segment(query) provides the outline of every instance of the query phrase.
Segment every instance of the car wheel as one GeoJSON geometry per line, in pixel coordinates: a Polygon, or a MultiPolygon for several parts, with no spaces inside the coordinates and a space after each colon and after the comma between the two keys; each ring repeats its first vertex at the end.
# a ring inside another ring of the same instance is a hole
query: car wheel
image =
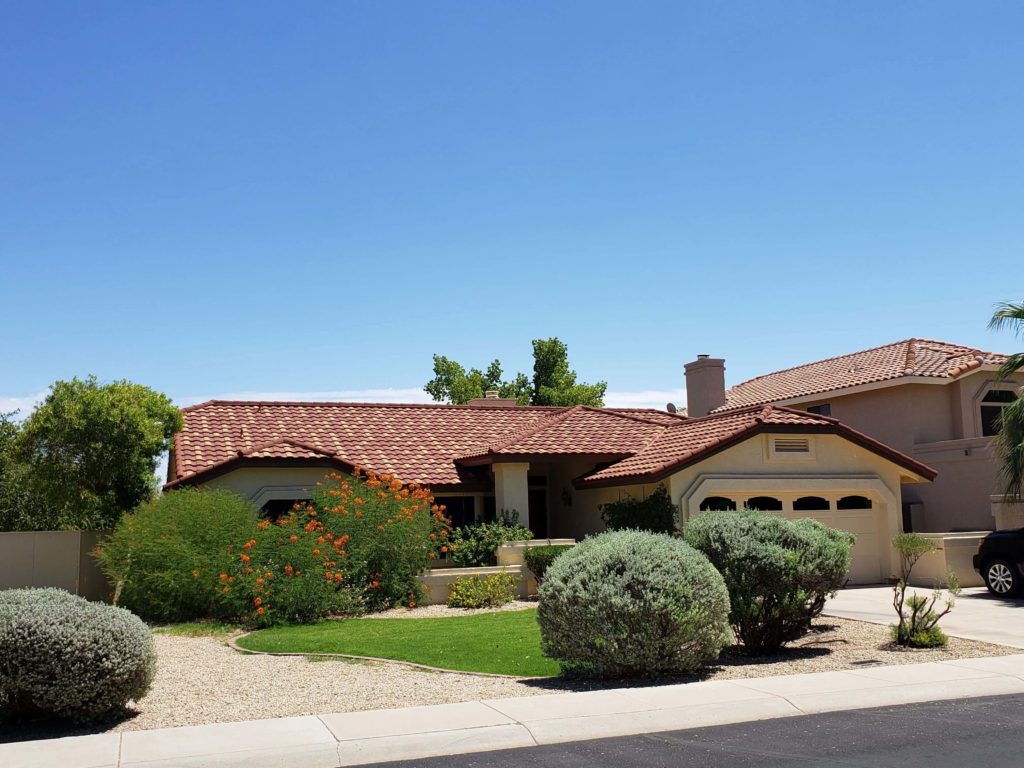
{"type": "Polygon", "coordinates": [[[999,559],[993,559],[986,564],[984,571],[985,584],[992,595],[1003,597],[1013,596],[1019,593],[1022,585],[1022,577],[1016,566],[1007,560],[999,559]]]}

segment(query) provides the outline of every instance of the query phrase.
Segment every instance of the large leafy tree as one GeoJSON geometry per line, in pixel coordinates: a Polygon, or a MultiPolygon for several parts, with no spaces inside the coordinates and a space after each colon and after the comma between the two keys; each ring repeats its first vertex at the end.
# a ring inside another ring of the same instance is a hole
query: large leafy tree
{"type": "MultiPolygon", "coordinates": [[[[995,445],[1000,464],[1003,485],[1006,495],[1020,497],[1024,488],[1024,388],[1018,391],[1018,398],[1002,411],[999,432],[995,440],[995,445]]],[[[1024,337],[1024,303],[1008,303],[998,303],[989,324],[990,329],[1011,329],[1018,338],[1024,337]]],[[[1006,378],[1024,369],[1024,352],[1010,354],[998,373],[1000,378],[1006,378]]]]}
{"type": "Polygon", "coordinates": [[[181,415],[167,397],[144,386],[121,380],[102,386],[94,377],[55,382],[44,402],[18,427],[7,418],[0,429],[0,436],[6,435],[6,446],[0,460],[0,505],[6,500],[7,511],[0,510],[0,520],[7,518],[8,527],[21,529],[112,528],[120,516],[155,494],[154,474],[160,455],[168,449],[171,437],[182,425],[181,415]]]}
{"type": "Polygon", "coordinates": [[[577,381],[577,373],[569,367],[567,346],[557,338],[533,340],[534,369],[532,379],[523,373],[517,373],[511,380],[504,380],[501,363],[495,359],[484,371],[477,368],[468,369],[443,355],[434,355],[434,377],[423,388],[435,401],[462,404],[476,398],[482,398],[487,390],[497,390],[500,397],[516,399],[521,405],[545,405],[564,406],[581,405],[601,407],[608,383],[602,381],[592,384],[577,381]]]}

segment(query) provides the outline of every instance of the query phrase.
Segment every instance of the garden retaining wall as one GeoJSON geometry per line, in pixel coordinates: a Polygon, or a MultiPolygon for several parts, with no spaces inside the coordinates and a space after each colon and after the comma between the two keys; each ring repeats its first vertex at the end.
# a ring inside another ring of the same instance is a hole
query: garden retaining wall
{"type": "Polygon", "coordinates": [[[96,531],[43,531],[39,532],[0,532],[0,589],[28,587],[57,587],[93,600],[109,600],[112,588],[91,554],[98,542],[108,532],[96,531]]]}

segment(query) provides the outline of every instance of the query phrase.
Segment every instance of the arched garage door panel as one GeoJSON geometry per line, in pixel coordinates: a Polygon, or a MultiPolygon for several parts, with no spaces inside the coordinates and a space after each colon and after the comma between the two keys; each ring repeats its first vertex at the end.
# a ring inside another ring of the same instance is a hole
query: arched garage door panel
{"type": "Polygon", "coordinates": [[[857,511],[786,512],[778,513],[789,519],[812,518],[827,526],[851,532],[856,536],[856,542],[851,552],[851,566],[848,579],[850,584],[876,584],[882,582],[881,553],[879,549],[879,537],[877,517],[874,510],[855,510],[857,511]]]}

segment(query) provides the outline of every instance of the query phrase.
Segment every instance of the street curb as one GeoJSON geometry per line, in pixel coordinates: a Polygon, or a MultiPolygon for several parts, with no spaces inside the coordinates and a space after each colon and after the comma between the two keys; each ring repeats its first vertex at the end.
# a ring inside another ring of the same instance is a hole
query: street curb
{"type": "Polygon", "coordinates": [[[995,695],[1024,694],[1024,654],[792,675],[553,694],[416,707],[195,726],[0,744],[0,765],[10,768],[185,768],[214,765],[220,768],[266,768],[294,765],[304,768],[329,768],[670,731],[840,711],[995,695]]]}

